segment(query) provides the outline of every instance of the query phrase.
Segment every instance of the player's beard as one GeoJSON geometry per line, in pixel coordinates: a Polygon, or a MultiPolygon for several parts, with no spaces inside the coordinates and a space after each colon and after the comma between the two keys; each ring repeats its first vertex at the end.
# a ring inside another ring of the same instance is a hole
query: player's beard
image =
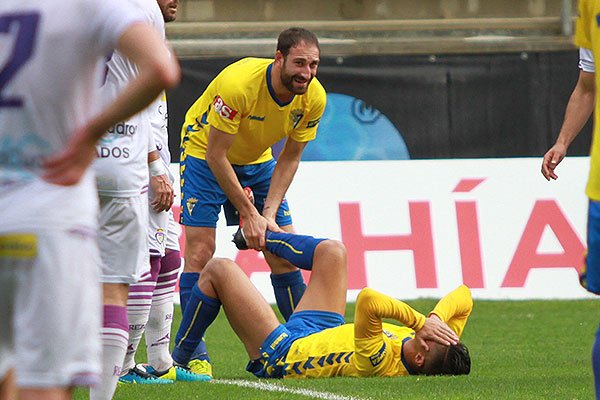
{"type": "Polygon", "coordinates": [[[284,67],[281,70],[280,77],[282,84],[292,93],[296,95],[300,95],[304,94],[307,90],[311,81],[312,81],[313,76],[310,77],[306,83],[306,86],[302,87],[297,87],[294,85],[296,77],[301,80],[305,79],[299,74],[293,75],[288,74],[284,67]]]}

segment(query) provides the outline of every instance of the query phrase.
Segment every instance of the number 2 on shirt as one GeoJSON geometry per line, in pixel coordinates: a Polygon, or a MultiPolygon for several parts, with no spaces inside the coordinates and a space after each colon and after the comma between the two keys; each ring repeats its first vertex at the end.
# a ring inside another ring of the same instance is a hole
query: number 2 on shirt
{"type": "MultiPolygon", "coordinates": [[[[0,66],[0,108],[5,107],[22,107],[22,99],[17,97],[11,97],[2,92],[9,82],[27,62],[33,53],[34,44],[37,33],[40,17],[39,13],[21,13],[17,14],[6,14],[0,15],[0,40],[4,41],[6,35],[15,42],[4,64],[0,66]]],[[[3,46],[7,49],[11,46],[3,46]]]]}

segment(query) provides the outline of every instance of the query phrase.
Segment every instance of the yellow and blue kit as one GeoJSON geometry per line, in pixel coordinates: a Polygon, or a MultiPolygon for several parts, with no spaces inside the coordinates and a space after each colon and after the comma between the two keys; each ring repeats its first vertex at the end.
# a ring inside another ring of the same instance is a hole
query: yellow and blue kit
{"type": "Polygon", "coordinates": [[[182,130],[182,159],[189,155],[196,158],[205,159],[208,140],[209,127],[213,126],[221,131],[237,136],[227,154],[229,162],[234,165],[246,165],[266,162],[272,158],[271,146],[287,136],[301,143],[313,140],[316,136],[317,127],[326,105],[326,92],[318,80],[313,78],[305,94],[295,96],[287,103],[280,102],[275,95],[271,82],[272,59],[245,58],[226,67],[209,85],[202,95],[188,110],[182,130]]]}
{"type": "MultiPolygon", "coordinates": [[[[424,325],[426,317],[401,301],[389,297],[369,288],[365,288],[360,293],[357,300],[354,324],[341,324],[339,314],[314,311],[305,311],[294,313],[287,324],[280,325],[265,341],[261,347],[262,358],[250,362],[247,369],[259,377],[286,378],[302,378],[344,376],[395,376],[411,374],[410,368],[403,355],[403,344],[413,338],[415,331],[420,329],[424,325]],[[385,317],[399,321],[406,326],[401,326],[381,322],[385,317]],[[297,313],[305,326],[293,320],[297,313]],[[321,327],[328,324],[328,328],[317,331],[321,327]]],[[[460,338],[473,306],[470,289],[462,285],[441,299],[430,314],[435,314],[452,328],[460,338]]]]}
{"type": "MultiPolygon", "coordinates": [[[[588,249],[585,259],[585,263],[580,280],[583,286],[592,293],[600,294],[600,102],[596,100],[595,105],[593,138],[590,155],[590,170],[586,190],[586,194],[590,200],[589,204],[587,238],[588,249]]],[[[594,56],[594,61],[597,66],[600,61],[600,23],[598,19],[600,15],[600,1],[582,0],[579,3],[579,16],[577,20],[575,42],[580,47],[591,50],[594,56]]],[[[596,99],[600,99],[600,74],[595,73],[596,99]]]]}

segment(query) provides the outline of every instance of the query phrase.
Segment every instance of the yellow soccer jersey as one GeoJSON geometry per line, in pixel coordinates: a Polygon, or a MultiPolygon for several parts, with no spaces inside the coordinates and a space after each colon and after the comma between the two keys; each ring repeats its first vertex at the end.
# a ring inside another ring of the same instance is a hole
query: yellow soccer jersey
{"type": "MultiPolygon", "coordinates": [[[[598,17],[600,14],[600,1],[596,0],[580,0],[579,5],[579,16],[577,20],[575,42],[580,47],[592,50],[594,57],[595,65],[600,65],[600,29],[598,25],[598,17]]],[[[595,105],[593,138],[591,149],[591,161],[589,177],[586,189],[586,193],[589,198],[595,201],[600,201],[600,102],[596,100],[595,105]]],[[[595,74],[596,92],[596,99],[600,99],[600,74],[595,74]]]]}
{"type": "MultiPolygon", "coordinates": [[[[284,378],[299,378],[345,376],[389,376],[410,375],[409,367],[403,357],[402,349],[405,342],[413,337],[416,330],[420,329],[425,322],[425,316],[400,301],[384,295],[366,287],[360,292],[356,305],[355,324],[347,324],[320,332],[297,340],[292,344],[285,360],[286,365],[284,378]],[[391,318],[402,322],[405,326],[383,323],[381,318],[391,318]]],[[[440,300],[430,315],[435,314],[452,328],[460,337],[473,306],[470,291],[466,286],[462,285],[440,300]]]]}
{"type": "Polygon", "coordinates": [[[209,85],[205,91],[187,112],[181,134],[183,154],[205,159],[210,124],[221,131],[237,136],[227,154],[229,162],[236,165],[245,165],[265,162],[272,158],[271,146],[285,137],[290,137],[299,142],[306,142],[315,139],[317,127],[326,105],[326,92],[317,79],[313,78],[305,94],[294,96],[289,103],[282,103],[275,97],[271,82],[272,59],[246,58],[227,66],[209,85]]]}

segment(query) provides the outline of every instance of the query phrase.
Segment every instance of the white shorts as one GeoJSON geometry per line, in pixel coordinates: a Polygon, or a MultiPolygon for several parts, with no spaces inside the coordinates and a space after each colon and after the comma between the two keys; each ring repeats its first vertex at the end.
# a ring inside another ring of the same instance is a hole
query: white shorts
{"type": "Polygon", "coordinates": [[[100,196],[101,212],[100,210],[98,240],[102,262],[102,268],[101,281],[105,283],[135,283],[144,278],[150,273],[150,265],[148,253],[147,233],[148,229],[148,204],[147,193],[132,197],[120,197],[100,196]]]}
{"type": "Polygon", "coordinates": [[[165,249],[175,250],[179,250],[179,240],[180,226],[175,222],[172,210],[158,213],[149,205],[149,220],[148,241],[150,254],[157,256],[164,257],[165,253],[165,249]]]}
{"type": "Polygon", "coordinates": [[[15,369],[18,386],[38,388],[63,387],[94,384],[99,382],[101,345],[100,340],[102,304],[99,277],[99,257],[96,242],[91,230],[50,230],[35,234],[0,234],[0,314],[2,318],[0,325],[0,368],[3,375],[9,366],[15,369]]]}

